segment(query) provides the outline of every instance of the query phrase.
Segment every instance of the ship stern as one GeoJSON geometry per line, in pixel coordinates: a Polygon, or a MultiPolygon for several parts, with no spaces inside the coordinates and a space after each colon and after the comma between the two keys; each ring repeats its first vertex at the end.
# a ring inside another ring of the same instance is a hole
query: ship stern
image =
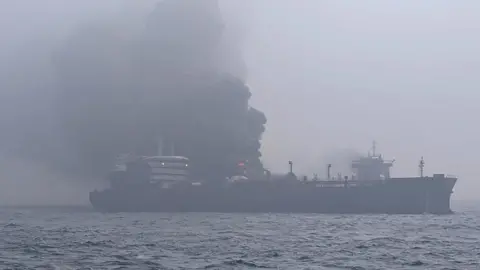
{"type": "Polygon", "coordinates": [[[103,206],[102,199],[102,193],[104,193],[104,191],[99,191],[96,190],[89,192],[89,199],[90,203],[95,210],[99,211],[103,211],[105,210],[103,206]]]}

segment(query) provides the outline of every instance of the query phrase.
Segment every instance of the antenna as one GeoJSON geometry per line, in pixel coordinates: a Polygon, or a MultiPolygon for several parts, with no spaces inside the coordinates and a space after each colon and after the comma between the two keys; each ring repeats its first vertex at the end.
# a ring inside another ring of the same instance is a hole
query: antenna
{"type": "Polygon", "coordinates": [[[160,135],[157,139],[157,154],[158,156],[162,156],[163,154],[163,150],[164,144],[163,139],[160,135]]]}
{"type": "Polygon", "coordinates": [[[330,173],[332,165],[333,164],[327,164],[327,180],[330,180],[331,176],[330,178],[330,173]]]}
{"type": "Polygon", "coordinates": [[[424,160],[422,155],[420,162],[419,161],[420,176],[421,177],[423,178],[424,174],[424,164],[425,166],[424,160]]]}

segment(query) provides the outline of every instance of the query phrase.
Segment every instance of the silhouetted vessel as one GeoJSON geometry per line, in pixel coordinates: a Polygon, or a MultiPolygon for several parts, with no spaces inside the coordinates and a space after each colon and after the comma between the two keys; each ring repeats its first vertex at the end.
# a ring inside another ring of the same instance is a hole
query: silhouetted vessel
{"type": "Polygon", "coordinates": [[[137,157],[125,158],[109,176],[112,187],[102,191],[94,191],[90,193],[90,200],[95,209],[104,212],[254,212],[299,213],[359,213],[412,214],[430,213],[435,214],[451,214],[450,198],[458,178],[435,173],[432,177],[423,175],[424,158],[419,162],[420,177],[390,178],[390,169],[393,165],[393,161],[385,161],[381,155],[376,155],[373,147],[373,153],[352,162],[352,168],[356,173],[350,177],[330,177],[331,164],[327,166],[327,179],[298,179],[293,172],[293,163],[289,161],[290,169],[289,173],[281,175],[271,175],[269,171],[264,171],[254,176],[252,172],[247,173],[248,165],[244,162],[238,163],[239,175],[227,179],[222,183],[194,182],[189,175],[189,160],[185,157],[169,156],[137,157]]]}

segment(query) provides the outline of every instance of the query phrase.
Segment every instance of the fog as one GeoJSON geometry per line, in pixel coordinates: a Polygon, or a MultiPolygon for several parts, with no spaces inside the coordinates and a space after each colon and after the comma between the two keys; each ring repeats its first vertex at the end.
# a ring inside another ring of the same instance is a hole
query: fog
{"type": "Polygon", "coordinates": [[[457,175],[460,179],[455,188],[454,198],[477,198],[476,167],[477,155],[480,151],[477,141],[480,131],[475,124],[474,117],[479,111],[477,104],[478,72],[480,65],[478,27],[479,4],[472,1],[359,1],[354,3],[345,1],[305,1],[300,5],[293,1],[259,1],[255,7],[255,16],[250,22],[247,56],[249,83],[254,90],[253,101],[267,116],[268,122],[262,148],[267,165],[281,169],[287,159],[295,160],[299,169],[311,170],[316,166],[325,166],[311,163],[334,149],[354,149],[366,155],[372,140],[378,141],[377,149],[388,158],[396,158],[393,175],[418,175],[418,161],[422,155],[425,159],[425,173],[430,174],[438,172],[457,175]]]}
{"type": "MultiPolygon", "coordinates": [[[[252,94],[250,104],[266,116],[265,132],[256,127],[261,137],[261,160],[266,167],[274,171],[287,171],[289,159],[294,162],[294,170],[301,174],[324,173],[326,163],[334,163],[333,171],[344,170],[350,156],[368,152],[372,140],[378,141],[377,149],[385,156],[396,160],[393,175],[417,175],[419,157],[425,156],[425,173],[448,173],[460,176],[453,198],[476,198],[475,160],[480,150],[475,142],[480,133],[472,118],[479,110],[476,101],[477,71],[479,67],[478,6],[475,2],[427,1],[369,1],[355,2],[323,1],[229,1],[225,0],[220,3],[223,24],[228,26],[221,36],[219,51],[200,41],[217,42],[204,37],[210,33],[200,31],[195,35],[186,34],[191,44],[204,44],[202,51],[193,46],[184,46],[185,61],[163,58],[170,66],[191,67],[190,73],[229,73],[242,82],[232,82],[239,87],[245,83],[252,94]],[[192,58],[199,59],[193,66],[192,58]]],[[[86,148],[71,142],[74,134],[82,138],[112,138],[111,134],[99,133],[99,129],[77,135],[83,131],[78,115],[91,119],[84,111],[94,116],[97,108],[89,99],[79,107],[75,107],[91,88],[118,89],[117,104],[128,101],[128,88],[152,89],[169,84],[164,80],[154,80],[162,66],[155,65],[139,70],[125,62],[125,55],[132,52],[128,46],[139,46],[137,42],[145,38],[145,27],[157,1],[60,1],[16,1],[0,2],[0,54],[1,140],[2,156],[1,203],[85,203],[86,191],[100,185],[98,179],[102,171],[94,168],[99,162],[90,162],[78,150],[86,148]],[[90,57],[102,65],[79,65],[80,61],[90,57]],[[68,95],[74,87],[83,88],[79,95],[68,95]],[[95,74],[103,74],[101,78],[92,79],[95,74]],[[92,169],[88,174],[78,173],[87,169],[92,169]],[[59,109],[59,102],[69,111],[59,109]],[[71,55],[80,56],[68,62],[71,55]],[[138,76],[131,80],[125,76],[138,76]]],[[[97,157],[114,152],[95,144],[98,153],[89,155],[97,157]]],[[[135,144],[131,133],[122,140],[135,144]]],[[[99,123],[107,133],[115,131],[99,123]]],[[[180,89],[190,89],[193,85],[183,85],[180,89]]],[[[118,130],[127,129],[119,124],[118,130]]],[[[140,47],[147,51],[153,48],[140,47]]]]}

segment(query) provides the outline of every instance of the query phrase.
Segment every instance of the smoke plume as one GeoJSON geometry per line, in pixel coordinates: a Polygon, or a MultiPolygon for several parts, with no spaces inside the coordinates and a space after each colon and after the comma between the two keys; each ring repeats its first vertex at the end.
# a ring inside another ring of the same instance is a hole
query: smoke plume
{"type": "Polygon", "coordinates": [[[249,106],[250,90],[245,84],[246,70],[237,46],[235,30],[223,19],[217,0],[166,0],[158,3],[147,17],[142,20],[141,26],[130,27],[107,20],[95,21],[77,27],[51,57],[52,72],[50,82],[43,90],[39,88],[36,105],[44,109],[30,110],[29,114],[17,116],[26,118],[23,125],[15,125],[16,131],[22,129],[22,138],[15,137],[15,147],[9,147],[9,154],[18,156],[43,164],[52,170],[87,179],[96,179],[108,171],[116,155],[127,152],[148,155],[156,154],[156,145],[158,136],[175,145],[175,154],[190,157],[194,174],[203,179],[220,179],[232,173],[239,160],[247,160],[251,166],[262,169],[260,143],[266,119],[263,113],[249,106]]]}

